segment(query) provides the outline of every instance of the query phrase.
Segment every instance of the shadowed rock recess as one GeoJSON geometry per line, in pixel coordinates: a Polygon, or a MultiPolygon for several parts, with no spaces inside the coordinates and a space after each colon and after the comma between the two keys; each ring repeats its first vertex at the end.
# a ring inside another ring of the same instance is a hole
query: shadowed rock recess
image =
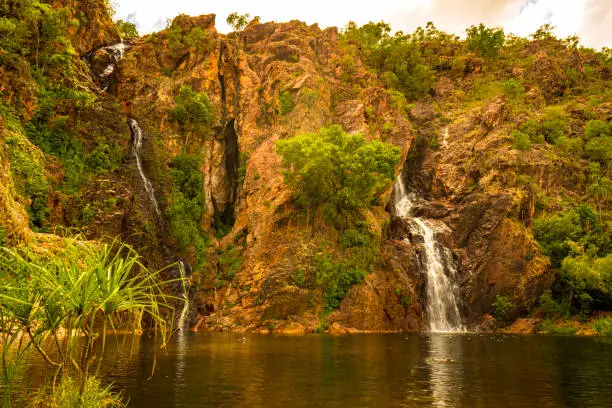
{"type": "MultiPolygon", "coordinates": [[[[189,308],[180,318],[195,330],[274,332],[285,333],[379,331],[425,331],[438,327],[450,330],[486,330],[494,301],[501,295],[512,303],[511,318],[528,314],[538,306],[538,298],[555,283],[556,272],[532,233],[533,220],[545,213],[559,211],[572,199],[607,208],[608,197],[592,201],[585,195],[591,175],[587,161],[572,155],[573,150],[534,139],[529,150],[517,149],[514,134],[529,118],[546,122],[552,105],[562,106],[561,118],[568,141],[581,136],[588,120],[612,120],[609,61],[601,62],[593,51],[572,48],[555,39],[516,42],[523,66],[514,66],[502,57],[491,62],[465,49],[461,40],[445,42],[434,36],[420,45],[423,55],[432,55],[432,88],[419,95],[405,96],[395,90],[392,79],[367,65],[365,47],[341,36],[336,28],[323,29],[297,21],[283,23],[251,21],[242,31],[225,35],[216,32],[214,15],[176,17],[167,30],[121,41],[106,9],[76,2],[65,2],[73,17],[85,13],[88,22],[69,32],[75,55],[70,56],[71,75],[57,78],[64,88],[81,91],[82,98],[52,95],[28,65],[4,58],[0,67],[2,118],[0,122],[0,231],[3,245],[30,242],[33,247],[53,246],[60,228],[69,227],[91,239],[120,236],[136,247],[150,266],[159,268],[180,260],[189,266],[189,308]],[[402,155],[394,173],[411,199],[409,214],[398,214],[391,180],[370,206],[355,211],[353,224],[330,222],[322,212],[302,207],[285,180],[285,170],[275,142],[336,124],[346,131],[398,146],[402,155]],[[354,253],[367,253],[368,263],[362,278],[352,283],[330,304],[328,290],[319,277],[323,258],[347,268],[354,253]],[[453,324],[432,324],[429,289],[434,271],[454,275],[445,287],[453,287],[452,314],[453,324]],[[77,147],[65,154],[35,135],[40,132],[53,136],[63,128],[77,147]],[[348,228],[370,238],[357,250],[344,244],[348,228]],[[596,81],[608,96],[596,101],[586,93],[587,81],[596,81]],[[512,79],[523,85],[520,103],[505,84],[512,79]],[[83,166],[76,171],[71,154],[81,158],[83,166]],[[432,253],[440,253],[438,266],[432,266],[432,253]],[[415,228],[426,225],[427,239],[415,228]],[[136,155],[132,145],[138,126],[136,155]],[[53,113],[43,113],[50,102],[53,113]],[[548,75],[547,63],[556,74],[548,75]]],[[[181,297],[185,288],[167,288],[181,297]]],[[[606,176],[609,158],[599,168],[606,176]]]]}

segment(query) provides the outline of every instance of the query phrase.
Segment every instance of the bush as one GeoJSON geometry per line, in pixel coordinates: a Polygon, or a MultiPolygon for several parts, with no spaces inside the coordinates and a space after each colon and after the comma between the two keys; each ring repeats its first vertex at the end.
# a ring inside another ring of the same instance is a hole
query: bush
{"type": "Polygon", "coordinates": [[[361,282],[366,277],[366,272],[362,269],[356,267],[349,262],[345,262],[334,259],[332,255],[327,252],[324,249],[313,258],[316,274],[316,284],[324,290],[323,299],[325,312],[328,313],[339,306],[341,301],[346,295],[353,285],[361,282]]]}
{"type": "Polygon", "coordinates": [[[115,21],[115,26],[117,30],[122,38],[127,38],[127,39],[139,36],[136,25],[131,22],[119,19],[115,21]]]}
{"type": "Polygon", "coordinates": [[[491,314],[496,320],[500,326],[506,326],[510,322],[510,318],[514,310],[514,306],[508,297],[501,295],[497,295],[494,301],[491,305],[491,314]]]}
{"type": "Polygon", "coordinates": [[[37,231],[47,231],[47,219],[49,212],[47,200],[51,186],[46,176],[42,162],[43,158],[36,155],[33,146],[28,146],[28,143],[15,137],[7,139],[7,144],[9,147],[9,157],[10,169],[18,192],[25,198],[31,200],[28,208],[30,227],[37,231]]]}
{"type": "Polygon", "coordinates": [[[503,45],[505,40],[505,37],[503,29],[497,28],[487,28],[482,23],[478,26],[472,26],[466,30],[467,34],[466,45],[469,50],[478,52],[482,56],[486,58],[496,57],[499,51],[503,45]]]}
{"type": "Polygon", "coordinates": [[[582,205],[566,211],[536,219],[533,225],[534,236],[540,243],[545,254],[549,256],[554,267],[559,267],[563,259],[570,254],[571,242],[581,246],[586,251],[604,256],[610,249],[610,236],[600,221],[596,212],[590,207],[586,205],[582,205]]]}
{"type": "Polygon", "coordinates": [[[547,290],[540,296],[539,303],[541,312],[548,318],[555,316],[562,313],[562,308],[553,298],[551,290],[547,290]]]}
{"type": "Polygon", "coordinates": [[[577,158],[581,158],[583,154],[583,148],[584,142],[581,138],[577,137],[571,138],[566,136],[562,136],[556,140],[556,146],[564,152],[568,154],[577,158]]]}
{"type": "Polygon", "coordinates": [[[104,170],[113,170],[118,169],[122,156],[120,148],[117,144],[112,145],[102,142],[95,147],[92,152],[87,155],[85,159],[85,164],[88,170],[91,170],[97,172],[104,170]]]}
{"type": "Polygon", "coordinates": [[[609,122],[598,120],[592,120],[587,123],[585,130],[585,138],[587,141],[591,139],[599,137],[603,137],[612,135],[612,128],[609,122]]]}
{"type": "Polygon", "coordinates": [[[200,160],[198,156],[182,153],[173,159],[171,163],[171,173],[174,183],[174,187],[169,199],[167,214],[170,224],[170,232],[177,240],[180,248],[185,249],[190,245],[195,245],[199,265],[204,263],[207,240],[200,230],[199,223],[205,209],[205,200],[203,175],[200,170],[200,160]]]}
{"type": "Polygon", "coordinates": [[[601,335],[609,337],[612,337],[612,318],[600,318],[594,321],[592,326],[595,331],[601,335]]]}
{"type": "Polygon", "coordinates": [[[211,124],[214,120],[214,110],[211,102],[207,95],[203,93],[197,93],[188,85],[182,85],[175,99],[177,106],[168,110],[169,119],[178,123],[182,131],[189,131],[200,132],[204,126],[211,124]]]}
{"type": "Polygon", "coordinates": [[[519,131],[513,131],[512,136],[514,140],[513,144],[513,148],[517,150],[530,150],[532,146],[531,147],[531,142],[529,136],[526,134],[519,131]]]}
{"type": "Polygon", "coordinates": [[[34,397],[33,407],[66,408],[79,408],[83,407],[92,408],[124,408],[126,405],[118,395],[113,394],[110,387],[104,387],[96,377],[88,377],[81,393],[81,385],[70,377],[66,377],[63,381],[52,390],[50,395],[44,394],[34,397]]]}
{"type": "Polygon", "coordinates": [[[348,229],[343,232],[340,243],[343,248],[363,247],[371,245],[371,241],[372,241],[370,233],[367,231],[361,231],[353,229],[348,229]]]}
{"type": "Polygon", "coordinates": [[[565,135],[565,126],[563,122],[557,119],[552,120],[547,120],[543,122],[540,129],[543,136],[545,140],[550,144],[556,144],[558,139],[565,135]]]}
{"type": "Polygon", "coordinates": [[[218,261],[219,267],[219,277],[223,280],[231,282],[238,271],[242,265],[242,259],[238,248],[228,247],[226,251],[221,254],[218,261]]]}
{"type": "Polygon", "coordinates": [[[286,90],[280,93],[279,98],[280,113],[283,117],[284,116],[291,112],[295,107],[294,101],[293,100],[293,96],[291,92],[286,90]]]}
{"type": "Polygon", "coordinates": [[[602,163],[606,163],[612,161],[612,136],[604,136],[602,137],[596,137],[589,140],[585,148],[585,154],[590,160],[597,161],[602,163]]]}
{"type": "Polygon", "coordinates": [[[502,83],[502,88],[506,97],[511,100],[517,101],[523,99],[525,92],[525,88],[521,84],[519,80],[515,79],[511,79],[502,83]]]}
{"type": "Polygon", "coordinates": [[[541,131],[541,127],[538,121],[533,119],[529,119],[523,123],[520,127],[520,131],[528,135],[530,140],[534,143],[541,143],[545,141],[544,136],[541,131]]]}
{"type": "Polygon", "coordinates": [[[299,205],[306,207],[312,205],[317,206],[325,204],[334,207],[334,211],[351,210],[370,206],[376,196],[386,189],[394,177],[395,166],[400,159],[400,151],[398,147],[378,141],[367,141],[362,134],[346,134],[339,125],[324,128],[316,133],[305,133],[289,139],[276,141],[277,152],[282,156],[283,164],[287,169],[286,181],[294,190],[299,205]]]}

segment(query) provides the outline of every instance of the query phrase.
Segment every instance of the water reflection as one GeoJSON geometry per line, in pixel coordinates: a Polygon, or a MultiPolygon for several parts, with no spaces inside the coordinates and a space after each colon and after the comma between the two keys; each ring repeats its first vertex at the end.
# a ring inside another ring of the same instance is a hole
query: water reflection
{"type": "MultiPolygon", "coordinates": [[[[132,407],[247,407],[252,408],[343,407],[521,407],[609,407],[609,397],[612,393],[612,341],[605,339],[564,337],[452,335],[446,334],[418,335],[367,335],[334,337],[319,335],[300,337],[182,333],[169,346],[166,352],[154,354],[153,340],[142,336],[133,342],[119,337],[112,341],[103,368],[105,381],[115,383],[115,389],[123,389],[132,407]],[[155,362],[155,375],[150,377],[155,362]]],[[[44,364],[34,358],[21,377],[23,386],[40,384],[45,377],[44,364]]]]}
{"type": "Polygon", "coordinates": [[[427,342],[429,346],[429,351],[427,360],[430,370],[430,384],[432,392],[433,405],[437,407],[449,407],[456,406],[456,401],[457,395],[460,395],[462,378],[462,336],[455,336],[444,334],[433,334],[428,337],[427,342]]]}

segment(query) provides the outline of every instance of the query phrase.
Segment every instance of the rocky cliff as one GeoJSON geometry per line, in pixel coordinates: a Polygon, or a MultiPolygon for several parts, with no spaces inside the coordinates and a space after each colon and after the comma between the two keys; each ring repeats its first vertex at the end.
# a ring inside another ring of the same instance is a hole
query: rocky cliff
{"type": "MultiPolygon", "coordinates": [[[[452,50],[458,63],[436,68],[433,89],[409,104],[363,61],[359,48],[342,38],[335,28],[323,29],[300,22],[262,23],[255,19],[241,31],[224,36],[215,30],[215,16],[177,17],[166,30],[129,41],[119,61],[105,47],[119,40],[106,10],[88,2],[70,2],[71,13],[87,19],[68,37],[79,56],[71,62],[81,77],[78,82],[96,100],[88,105],[54,104],[54,117],[65,117],[80,145],[86,168],[91,168],[96,152],[105,162],[116,156],[116,162],[82,178],[72,190],[65,188],[70,162],[29,142],[35,130],[29,124],[41,113],[34,95],[41,92],[26,73],[18,76],[4,64],[0,75],[10,78],[2,91],[3,102],[19,108],[21,128],[9,129],[7,113],[2,124],[1,223],[10,240],[19,241],[30,232],[25,208],[32,207],[33,191],[16,192],[15,181],[19,177],[9,157],[18,143],[49,181],[47,200],[49,214],[41,225],[77,227],[90,238],[120,235],[148,255],[149,264],[159,267],[182,258],[192,266],[189,282],[191,305],[189,320],[197,330],[269,331],[299,333],[319,330],[410,331],[427,330],[423,245],[402,219],[394,215],[391,185],[371,208],[360,211],[375,256],[365,280],[352,286],[334,310],[324,308],[324,291],[316,283],[316,260],[325,252],[341,258],[340,231],[318,216],[304,217],[283,177],[284,170],[274,142],[332,125],[398,146],[402,152],[397,174],[403,173],[407,186],[421,197],[414,214],[440,226],[436,238],[451,250],[458,270],[464,320],[471,327],[478,327],[499,294],[513,299],[515,314],[525,314],[537,305],[537,299],[555,280],[549,261],[534,239],[530,228],[542,190],[555,201],[546,204],[554,208],[562,197],[583,195],[584,189],[575,180],[585,177],[585,163],[568,159],[544,143],[526,152],[513,147],[511,133],[527,116],[502,90],[475,97],[476,89],[496,75],[527,81],[531,109],[543,110],[549,99],[558,97],[564,79],[543,74],[543,63],[560,64],[543,45],[527,44],[522,51],[535,70],[529,73],[498,64],[483,72],[484,61],[470,54],[466,57],[452,50]],[[176,175],[179,157],[192,157],[202,178],[195,178],[203,195],[195,235],[178,235],[177,194],[188,194],[179,187],[176,175]],[[161,216],[156,215],[135,166],[128,119],[136,120],[143,131],[142,167],[154,188],[161,216]],[[185,91],[207,107],[207,115],[197,127],[194,115],[176,116],[185,91]],[[110,63],[116,65],[111,74],[105,71],[110,63]]],[[[584,69],[586,54],[564,48],[561,65],[576,70],[584,69]]],[[[603,103],[591,114],[608,121],[610,109],[603,103]]],[[[609,87],[609,68],[596,74],[609,87]]],[[[587,119],[571,116],[576,129],[587,119]]]]}

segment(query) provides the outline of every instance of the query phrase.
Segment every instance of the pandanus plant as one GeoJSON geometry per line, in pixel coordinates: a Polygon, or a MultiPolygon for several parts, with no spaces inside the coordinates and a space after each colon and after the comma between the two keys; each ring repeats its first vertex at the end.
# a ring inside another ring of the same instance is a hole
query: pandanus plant
{"type": "Polygon", "coordinates": [[[3,404],[8,405],[10,382],[16,366],[16,360],[28,350],[36,350],[46,362],[57,368],[56,375],[66,376],[77,372],[82,393],[89,375],[99,370],[106,344],[108,330],[126,330],[135,334],[149,329],[158,340],[161,347],[165,346],[171,328],[169,314],[174,314],[174,310],[168,303],[170,297],[163,293],[162,287],[171,281],[162,282],[160,278],[161,271],[153,272],[143,265],[137,252],[128,245],[115,240],[107,244],[91,243],[74,238],[67,240],[60,250],[37,253],[27,249],[0,248],[0,329],[2,336],[2,361],[5,390],[3,404]]]}

